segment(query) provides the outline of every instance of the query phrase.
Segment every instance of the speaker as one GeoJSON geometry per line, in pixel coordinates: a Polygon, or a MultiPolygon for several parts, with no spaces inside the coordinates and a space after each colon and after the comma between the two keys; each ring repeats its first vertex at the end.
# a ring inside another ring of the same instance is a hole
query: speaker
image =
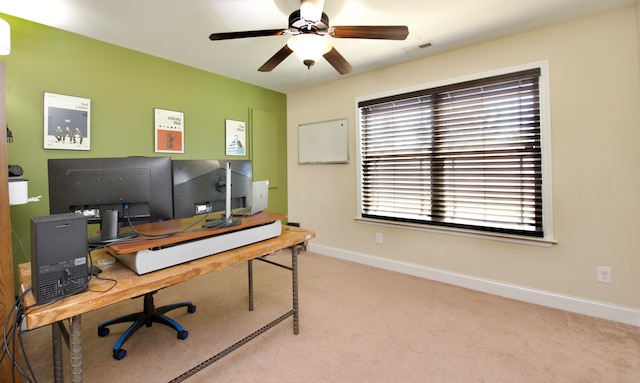
{"type": "Polygon", "coordinates": [[[32,217],[30,221],[31,247],[31,267],[32,291],[38,305],[88,290],[88,273],[87,256],[88,252],[87,239],[87,218],[80,214],[72,213],[65,213],[39,217],[32,217]]]}

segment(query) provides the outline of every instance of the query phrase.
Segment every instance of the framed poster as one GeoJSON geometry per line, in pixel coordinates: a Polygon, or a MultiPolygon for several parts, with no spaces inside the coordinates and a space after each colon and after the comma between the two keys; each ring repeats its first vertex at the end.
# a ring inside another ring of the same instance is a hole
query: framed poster
{"type": "Polygon", "coordinates": [[[243,156],[246,154],[246,126],[245,122],[241,121],[229,120],[225,120],[226,132],[225,147],[225,151],[226,155],[230,155],[243,156]]]}
{"type": "Polygon", "coordinates": [[[184,113],[180,112],[165,110],[156,108],[154,111],[154,120],[155,152],[174,153],[184,153],[184,113]]]}
{"type": "Polygon", "coordinates": [[[88,150],[90,150],[90,112],[91,100],[86,98],[44,92],[44,149],[88,150]]]}

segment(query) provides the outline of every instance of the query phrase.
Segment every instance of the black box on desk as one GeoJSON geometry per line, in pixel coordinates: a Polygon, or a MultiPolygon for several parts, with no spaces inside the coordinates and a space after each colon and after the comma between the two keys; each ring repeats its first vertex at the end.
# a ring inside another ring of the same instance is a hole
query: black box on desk
{"type": "Polygon", "coordinates": [[[87,218],[80,214],[69,213],[31,218],[30,224],[31,244],[31,268],[32,292],[38,304],[49,302],[60,298],[87,290],[88,285],[87,244],[87,218]]]}

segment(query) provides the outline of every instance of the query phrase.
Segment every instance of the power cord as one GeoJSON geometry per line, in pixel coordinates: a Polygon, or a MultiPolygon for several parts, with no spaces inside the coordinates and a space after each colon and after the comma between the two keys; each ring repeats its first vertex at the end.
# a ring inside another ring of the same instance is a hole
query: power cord
{"type": "Polygon", "coordinates": [[[1,364],[6,356],[11,360],[12,366],[12,382],[22,381],[30,383],[37,383],[36,379],[25,351],[22,336],[22,332],[20,328],[24,314],[26,309],[23,305],[23,301],[26,295],[32,290],[29,287],[16,301],[12,307],[5,320],[3,328],[3,343],[2,354],[0,357],[1,364]],[[19,343],[21,353],[26,366],[23,368],[18,361],[17,354],[17,343],[19,343]],[[16,380],[16,370],[22,380],[16,380]]]}
{"type": "MultiPolygon", "coordinates": [[[[93,277],[96,277],[96,279],[108,281],[113,282],[113,283],[110,287],[105,290],[95,290],[88,288],[88,291],[101,293],[109,291],[114,288],[117,284],[117,280],[110,278],[106,278],[98,276],[100,275],[95,275],[90,272],[89,272],[87,285],[89,283],[93,277]]],[[[93,260],[90,250],[88,253],[89,264],[91,265],[90,269],[93,269],[94,263],[93,264],[93,260]]]]}

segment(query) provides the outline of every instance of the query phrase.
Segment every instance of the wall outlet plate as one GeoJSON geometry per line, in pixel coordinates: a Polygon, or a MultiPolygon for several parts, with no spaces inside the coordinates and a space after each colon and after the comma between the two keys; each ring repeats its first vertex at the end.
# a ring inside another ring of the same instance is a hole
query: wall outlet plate
{"type": "Polygon", "coordinates": [[[611,267],[599,266],[597,268],[597,281],[602,283],[606,283],[610,284],[612,282],[611,275],[611,267]]]}

